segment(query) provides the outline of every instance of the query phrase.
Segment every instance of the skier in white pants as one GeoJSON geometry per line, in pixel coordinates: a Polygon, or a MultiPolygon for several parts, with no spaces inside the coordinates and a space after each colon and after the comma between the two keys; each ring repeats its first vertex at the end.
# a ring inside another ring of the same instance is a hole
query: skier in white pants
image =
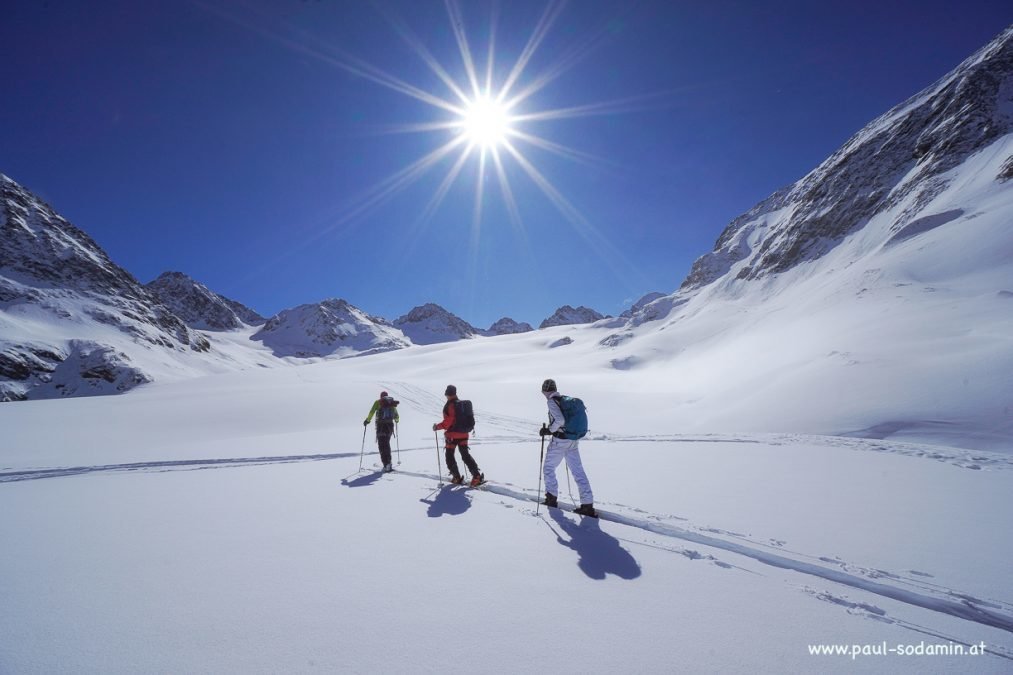
{"type": "Polygon", "coordinates": [[[546,488],[544,504],[550,507],[558,507],[558,483],[556,477],[556,468],[564,459],[578,486],[581,504],[574,512],[581,515],[597,517],[597,513],[593,507],[593,495],[589,481],[583,468],[579,451],[579,441],[566,438],[564,434],[565,419],[559,404],[560,396],[555,381],[547,378],[542,385],[542,393],[546,397],[549,416],[549,425],[540,430],[540,436],[552,435],[544,461],[543,472],[546,488]]]}

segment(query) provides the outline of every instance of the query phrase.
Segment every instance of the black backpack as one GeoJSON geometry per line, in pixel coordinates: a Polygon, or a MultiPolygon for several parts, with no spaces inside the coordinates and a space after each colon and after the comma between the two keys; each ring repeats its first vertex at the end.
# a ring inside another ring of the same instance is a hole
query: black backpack
{"type": "Polygon", "coordinates": [[[453,403],[455,416],[454,423],[447,431],[470,433],[474,430],[475,422],[471,400],[455,400],[453,403]]]}
{"type": "Polygon", "coordinates": [[[377,422],[393,422],[395,419],[395,411],[399,402],[390,397],[382,397],[380,400],[380,406],[377,415],[377,422]]]}

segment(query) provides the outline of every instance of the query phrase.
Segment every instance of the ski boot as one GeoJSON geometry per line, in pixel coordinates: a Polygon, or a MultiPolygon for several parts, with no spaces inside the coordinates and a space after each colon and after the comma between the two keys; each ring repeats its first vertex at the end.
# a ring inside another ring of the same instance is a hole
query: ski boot
{"type": "Polygon", "coordinates": [[[558,501],[556,496],[546,491],[544,501],[540,503],[549,507],[558,508],[558,501]]]}
{"type": "Polygon", "coordinates": [[[589,503],[585,504],[581,504],[579,508],[574,509],[574,513],[584,516],[598,518],[598,514],[594,508],[592,504],[589,503]]]}

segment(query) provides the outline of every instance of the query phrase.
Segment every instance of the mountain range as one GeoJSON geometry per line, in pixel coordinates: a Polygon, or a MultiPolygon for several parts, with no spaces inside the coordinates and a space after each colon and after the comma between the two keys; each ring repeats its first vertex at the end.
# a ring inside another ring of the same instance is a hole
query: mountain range
{"type": "MultiPolygon", "coordinates": [[[[854,420],[850,433],[873,435],[932,425],[932,408],[967,421],[980,415],[980,396],[953,396],[954,387],[995,392],[997,374],[1013,364],[1010,318],[1013,299],[1013,242],[1007,226],[1013,209],[1013,29],[1008,29],[943,78],[868,124],[807,175],[763,200],[725,227],[712,251],[698,258],[676,292],[647,294],[619,317],[606,317],[586,307],[563,306],[539,325],[554,353],[580,353],[590,368],[600,362],[613,371],[643,372],[646,366],[676,368],[686,401],[724,395],[745,425],[783,418],[783,409],[761,416],[778,402],[763,394],[776,382],[780,396],[791,395],[799,417],[824,430],[810,394],[815,377],[835,391],[830,398],[854,420]],[[879,421],[855,393],[868,384],[860,375],[878,367],[896,369],[890,387],[908,406],[879,421]]],[[[0,176],[0,397],[15,399],[120,392],[144,382],[308,358],[355,355],[530,331],[530,326],[503,318],[487,330],[478,329],[436,304],[423,305],[390,322],[336,299],[286,310],[268,319],[178,273],[167,273],[145,286],[115,264],[90,238],[13,180],[0,176]]]]}
{"type": "MultiPolygon", "coordinates": [[[[478,329],[433,302],[415,308],[392,322],[372,315],[342,299],[329,299],[284,310],[269,319],[178,271],[168,271],[144,285],[115,263],[95,241],[14,180],[0,173],[0,401],[120,393],[147,382],[250,367],[280,365],[291,359],[360,356],[412,346],[519,333],[532,330],[530,325],[504,317],[485,330],[478,329]]],[[[555,325],[592,321],[601,315],[591,310],[555,319],[555,325]]]]}

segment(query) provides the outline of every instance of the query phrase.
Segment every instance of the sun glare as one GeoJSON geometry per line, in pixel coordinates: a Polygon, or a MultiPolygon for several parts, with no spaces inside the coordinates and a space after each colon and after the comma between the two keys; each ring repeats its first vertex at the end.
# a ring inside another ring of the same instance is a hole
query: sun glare
{"type": "Polygon", "coordinates": [[[510,118],[504,105],[487,96],[475,98],[470,102],[462,117],[461,124],[463,133],[472,144],[483,148],[493,148],[499,146],[508,136],[510,129],[510,118]]]}
{"type": "MultiPolygon", "coordinates": [[[[611,22],[574,41],[539,73],[529,72],[535,56],[567,4],[567,0],[549,0],[526,42],[510,68],[496,67],[496,31],[498,12],[492,13],[487,44],[477,54],[468,40],[459,0],[444,0],[450,27],[460,55],[463,72],[456,79],[406,23],[392,11],[382,12],[399,36],[445,87],[450,96],[414,84],[375,66],[306,31],[295,29],[292,36],[270,30],[257,31],[299,52],[316,57],[333,66],[442,111],[439,119],[391,125],[389,133],[422,133],[449,136],[442,145],[370,187],[319,235],[343,225],[350,229],[353,223],[414,183],[438,165],[448,161],[452,164],[417,220],[413,241],[438,211],[467,165],[477,170],[468,259],[475,262],[481,232],[486,186],[498,185],[509,220],[525,245],[529,242],[510,175],[524,174],[606,264],[619,272],[618,265],[636,274],[636,270],[536,166],[528,151],[548,152],[572,161],[596,166],[599,159],[533,132],[530,127],[540,122],[630,112],[643,96],[553,109],[540,108],[533,97],[592,52],[609,33],[611,22]]],[[[240,26],[249,27],[243,19],[234,19],[240,26]]],[[[231,19],[230,13],[212,9],[231,19]]]]}

